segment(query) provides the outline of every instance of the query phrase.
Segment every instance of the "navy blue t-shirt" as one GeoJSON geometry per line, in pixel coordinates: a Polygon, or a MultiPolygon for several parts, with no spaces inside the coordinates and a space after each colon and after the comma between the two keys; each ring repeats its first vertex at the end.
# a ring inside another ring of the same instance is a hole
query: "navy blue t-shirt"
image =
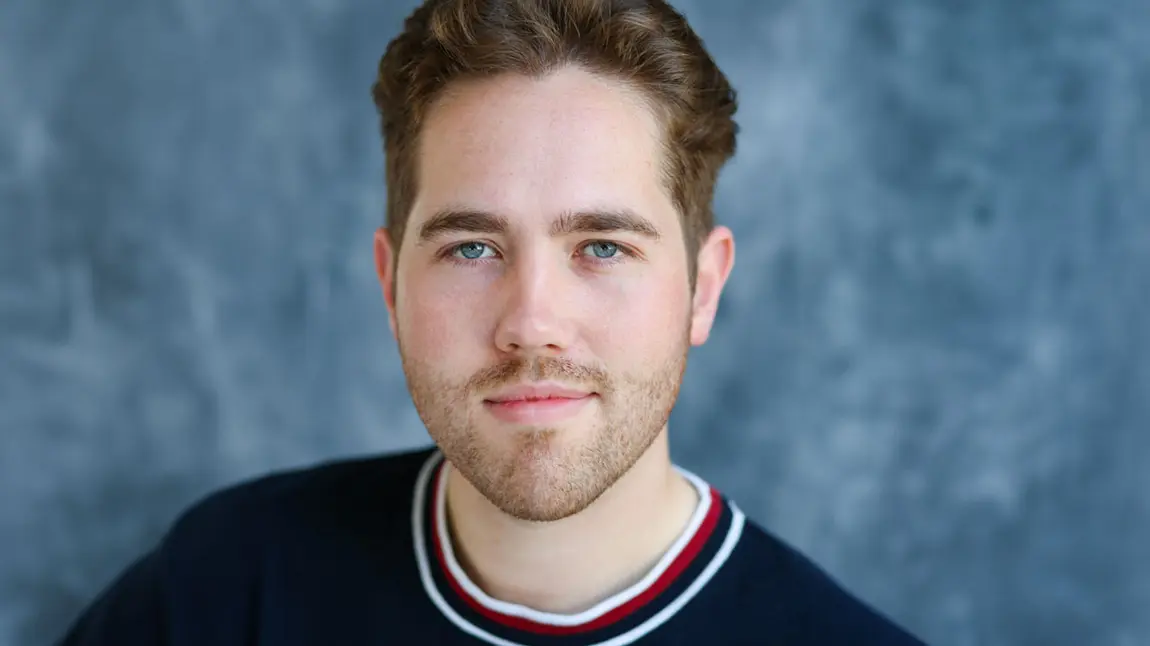
{"type": "Polygon", "coordinates": [[[387,456],[341,461],[264,477],[211,495],[181,516],[160,544],[130,567],[83,613],[60,643],[64,646],[196,646],[478,645],[572,646],[577,645],[860,645],[908,646],[922,643],[841,588],[808,559],[744,517],[737,507],[692,473],[682,472],[698,490],[701,502],[684,533],[642,581],[579,615],[555,615],[492,599],[469,580],[456,560],[446,533],[442,454],[434,448],[387,456]]]}

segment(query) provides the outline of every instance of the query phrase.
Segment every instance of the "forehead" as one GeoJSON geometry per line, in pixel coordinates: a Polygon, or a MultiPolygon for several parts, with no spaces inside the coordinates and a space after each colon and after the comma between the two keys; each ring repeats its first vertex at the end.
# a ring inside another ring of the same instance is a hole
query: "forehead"
{"type": "Polygon", "coordinates": [[[588,209],[628,209],[642,214],[668,233],[678,218],[663,180],[660,125],[638,93],[622,83],[570,67],[538,79],[512,75],[457,84],[431,111],[424,123],[418,158],[419,185],[408,231],[417,229],[419,222],[442,208],[468,208],[500,213],[515,223],[548,223],[560,213],[588,209]]]}

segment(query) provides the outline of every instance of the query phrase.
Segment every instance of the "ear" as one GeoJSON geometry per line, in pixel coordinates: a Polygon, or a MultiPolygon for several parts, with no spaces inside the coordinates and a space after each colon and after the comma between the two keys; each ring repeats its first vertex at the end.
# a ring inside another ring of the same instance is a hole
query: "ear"
{"type": "Polygon", "coordinates": [[[726,227],[719,226],[714,228],[699,249],[697,264],[696,284],[692,304],[692,315],[690,331],[690,341],[693,346],[702,345],[707,340],[713,324],[721,293],[733,267],[735,258],[735,246],[732,232],[726,227]]]}
{"type": "Polygon", "coordinates": [[[389,324],[393,337],[397,337],[395,288],[396,264],[396,255],[389,238],[386,228],[381,227],[374,233],[374,255],[377,273],[381,286],[384,298],[388,311],[389,324]]]}

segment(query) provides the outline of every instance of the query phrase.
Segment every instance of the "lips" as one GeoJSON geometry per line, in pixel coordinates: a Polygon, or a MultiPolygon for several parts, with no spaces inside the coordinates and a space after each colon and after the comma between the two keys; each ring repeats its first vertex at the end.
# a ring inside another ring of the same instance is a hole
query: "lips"
{"type": "Polygon", "coordinates": [[[594,392],[569,387],[558,384],[524,384],[503,389],[484,400],[484,406],[495,418],[507,423],[522,425],[534,425],[551,424],[574,416],[598,396],[594,392]]]}
{"type": "Polygon", "coordinates": [[[525,384],[504,389],[485,400],[494,403],[509,403],[531,401],[542,401],[554,399],[581,399],[593,395],[590,391],[571,388],[556,384],[525,384]]]}

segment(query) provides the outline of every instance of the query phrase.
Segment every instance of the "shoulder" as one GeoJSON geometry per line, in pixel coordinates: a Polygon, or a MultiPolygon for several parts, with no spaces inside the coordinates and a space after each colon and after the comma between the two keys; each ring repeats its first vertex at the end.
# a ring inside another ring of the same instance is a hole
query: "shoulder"
{"type": "Polygon", "coordinates": [[[210,551],[218,555],[241,551],[278,541],[303,531],[325,531],[331,525],[365,516],[364,511],[371,510],[371,516],[382,521],[398,520],[409,513],[413,488],[419,471],[434,450],[429,448],[354,459],[330,461],[306,467],[272,473],[238,483],[209,494],[186,509],[173,524],[164,540],[163,550],[189,556],[188,552],[210,551]]]}
{"type": "Polygon", "coordinates": [[[167,635],[180,643],[241,644],[255,631],[259,615],[270,606],[289,613],[301,604],[290,596],[290,587],[307,592],[352,584],[363,570],[363,558],[394,554],[408,542],[409,517],[415,481],[433,451],[428,449],[361,459],[335,461],[259,477],[226,488],[206,496],[181,514],[157,547],[131,566],[76,620],[61,643],[69,645],[164,643],[167,635]]]}
{"type": "Polygon", "coordinates": [[[847,590],[812,560],[758,524],[747,520],[737,547],[730,557],[737,573],[742,601],[762,607],[746,609],[760,616],[765,612],[773,616],[791,639],[791,643],[847,643],[878,646],[922,646],[922,642],[883,614],[847,590]]]}

